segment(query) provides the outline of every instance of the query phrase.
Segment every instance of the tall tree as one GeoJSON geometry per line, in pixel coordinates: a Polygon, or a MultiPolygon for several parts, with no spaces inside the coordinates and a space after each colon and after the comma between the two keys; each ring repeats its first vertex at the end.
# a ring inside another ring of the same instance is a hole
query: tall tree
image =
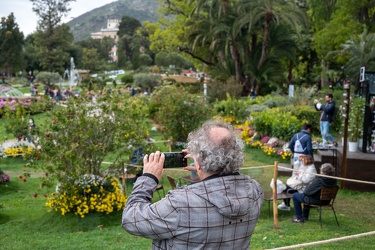
{"type": "Polygon", "coordinates": [[[119,25],[119,30],[117,34],[118,34],[120,38],[124,35],[126,35],[133,36],[135,32],[138,28],[142,26],[139,20],[136,19],[128,16],[123,16],[119,25]]]}
{"type": "Polygon", "coordinates": [[[24,36],[22,32],[20,32],[18,25],[15,21],[14,13],[11,13],[7,18],[3,17],[1,18],[0,35],[0,68],[6,71],[8,76],[11,76],[14,71],[22,69],[23,59],[22,49],[24,36]]]}
{"type": "Polygon", "coordinates": [[[366,70],[370,71],[375,70],[375,33],[369,33],[365,30],[364,32],[357,37],[351,35],[351,39],[342,44],[341,47],[342,48],[339,52],[348,56],[349,59],[345,65],[346,71],[352,79],[356,79],[356,84],[358,89],[359,83],[359,73],[361,67],[366,67],[366,70]]]}
{"type": "Polygon", "coordinates": [[[40,59],[40,64],[42,69],[54,72],[54,71],[63,70],[63,66],[68,61],[70,56],[67,51],[67,47],[71,46],[73,41],[71,33],[68,26],[61,25],[62,17],[70,11],[69,3],[76,0],[30,0],[33,5],[33,10],[39,18],[38,23],[38,28],[36,33],[35,44],[38,55],[40,59]]]}

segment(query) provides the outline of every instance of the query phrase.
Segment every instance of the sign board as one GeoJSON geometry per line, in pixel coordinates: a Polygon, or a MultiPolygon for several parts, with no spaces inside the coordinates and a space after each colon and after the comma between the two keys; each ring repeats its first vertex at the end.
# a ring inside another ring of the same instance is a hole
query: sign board
{"type": "Polygon", "coordinates": [[[290,97],[294,97],[294,85],[289,85],[289,94],[288,92],[289,96],[290,97]]]}
{"type": "Polygon", "coordinates": [[[361,67],[360,70],[360,82],[366,81],[365,80],[365,67],[361,67]]]}

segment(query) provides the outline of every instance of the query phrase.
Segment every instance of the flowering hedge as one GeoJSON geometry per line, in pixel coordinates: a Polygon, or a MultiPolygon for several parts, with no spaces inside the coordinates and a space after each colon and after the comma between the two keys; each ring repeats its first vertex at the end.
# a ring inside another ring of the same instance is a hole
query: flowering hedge
{"type": "Polygon", "coordinates": [[[0,97],[0,115],[3,114],[8,111],[12,111],[13,112],[17,110],[17,107],[23,107],[26,111],[28,113],[37,113],[42,112],[52,107],[55,104],[48,98],[43,97],[45,96],[33,96],[31,97],[0,97]]]}
{"type": "Polygon", "coordinates": [[[123,209],[126,201],[125,195],[121,191],[121,185],[117,178],[108,176],[104,178],[96,175],[87,175],[87,174],[76,180],[72,179],[64,183],[60,183],[57,187],[56,193],[52,193],[50,197],[47,198],[46,206],[51,208],[54,210],[60,212],[63,216],[67,213],[73,213],[83,218],[87,214],[90,212],[95,212],[108,214],[114,211],[119,211],[123,209]]]}

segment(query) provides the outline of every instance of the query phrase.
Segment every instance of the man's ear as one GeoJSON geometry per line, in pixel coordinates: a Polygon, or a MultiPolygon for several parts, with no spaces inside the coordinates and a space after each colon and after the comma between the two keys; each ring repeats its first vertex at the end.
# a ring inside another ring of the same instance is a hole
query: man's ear
{"type": "Polygon", "coordinates": [[[197,162],[195,165],[197,170],[202,170],[202,169],[201,165],[197,162]]]}

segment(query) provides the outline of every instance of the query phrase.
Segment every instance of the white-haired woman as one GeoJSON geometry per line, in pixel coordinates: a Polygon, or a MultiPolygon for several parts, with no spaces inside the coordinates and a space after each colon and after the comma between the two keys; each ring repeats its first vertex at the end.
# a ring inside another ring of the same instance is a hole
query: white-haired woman
{"type": "MultiPolygon", "coordinates": [[[[295,217],[290,221],[297,223],[302,223],[308,219],[309,215],[309,208],[304,208],[302,212],[302,204],[320,204],[320,195],[322,187],[331,187],[337,185],[337,180],[332,178],[326,177],[319,177],[314,178],[312,182],[307,185],[303,193],[294,193],[292,198],[293,200],[295,212],[295,217]]],[[[326,163],[321,166],[320,171],[321,174],[329,176],[333,176],[335,169],[330,163],[326,163]]]]}

